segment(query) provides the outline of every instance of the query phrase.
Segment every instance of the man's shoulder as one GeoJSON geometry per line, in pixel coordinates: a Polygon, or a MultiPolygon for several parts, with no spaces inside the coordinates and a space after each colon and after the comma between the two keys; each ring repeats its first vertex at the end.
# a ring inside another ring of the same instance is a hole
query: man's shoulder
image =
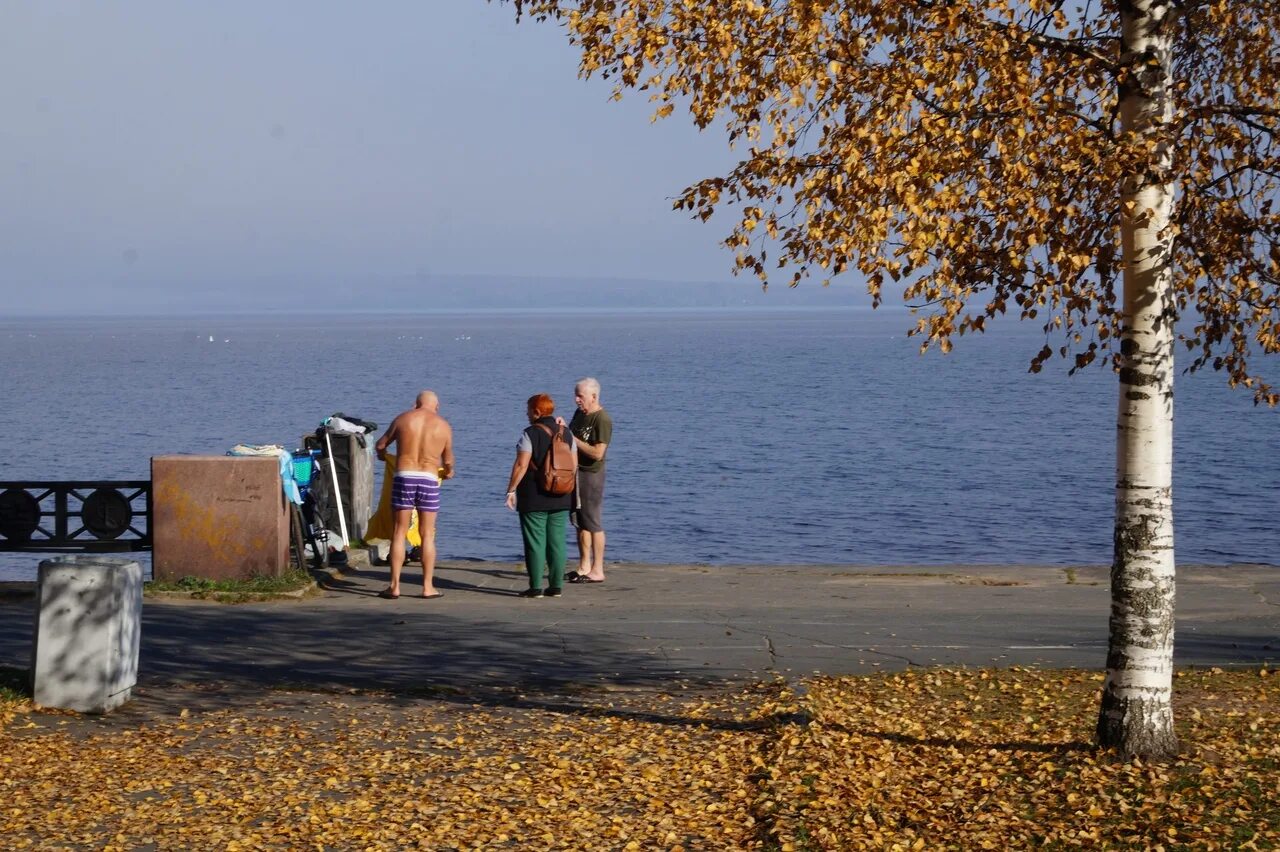
{"type": "Polygon", "coordinates": [[[421,412],[415,409],[411,409],[401,413],[394,419],[393,423],[398,423],[404,426],[412,425],[422,422],[421,412]]]}

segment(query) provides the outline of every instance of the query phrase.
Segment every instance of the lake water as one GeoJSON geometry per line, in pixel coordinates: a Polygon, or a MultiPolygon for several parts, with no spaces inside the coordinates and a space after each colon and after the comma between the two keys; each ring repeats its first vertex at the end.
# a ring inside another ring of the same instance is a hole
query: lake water
{"type": "MultiPolygon", "coordinates": [[[[503,507],[504,488],[528,395],[548,391],[568,416],[576,378],[596,375],[615,425],[606,506],[610,560],[655,562],[913,564],[971,563],[1106,564],[1111,554],[1116,379],[1099,368],[1069,378],[1061,361],[1032,376],[1026,363],[1044,341],[1036,326],[1008,323],[985,336],[961,339],[952,355],[918,355],[907,314],[841,310],[399,315],[38,320],[0,321],[0,357],[10,439],[0,479],[147,479],[152,454],[224,452],[236,443],[278,443],[290,448],[335,410],[386,424],[424,387],[436,389],[455,431],[459,476],[445,486],[439,540],[441,558],[520,559],[517,519],[503,507]]],[[[1178,378],[1176,426],[1176,531],[1179,562],[1279,562],[1280,411],[1254,407],[1248,393],[1228,390],[1218,373],[1178,378]]],[[[0,556],[0,578],[30,577],[40,556],[0,556]]]]}

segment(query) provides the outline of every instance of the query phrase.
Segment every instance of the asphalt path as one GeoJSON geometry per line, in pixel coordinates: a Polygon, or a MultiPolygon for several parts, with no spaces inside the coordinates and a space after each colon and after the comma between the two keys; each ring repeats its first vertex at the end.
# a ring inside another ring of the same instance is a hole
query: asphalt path
{"type": "MultiPolygon", "coordinates": [[[[322,592],[306,599],[230,605],[196,600],[145,600],[138,688],[212,684],[254,690],[299,686],[334,689],[442,690],[455,688],[590,685],[619,688],[799,677],[812,673],[851,674],[926,666],[1104,667],[1109,603],[1106,568],[1019,566],[781,566],[612,565],[605,584],[569,585],[561,598],[525,599],[516,595],[527,583],[517,564],[446,562],[437,571],[438,600],[415,598],[420,574],[408,568],[403,597],[393,601],[376,596],[388,581],[388,568],[366,565],[324,578],[322,592]]],[[[1263,565],[1179,567],[1176,664],[1204,666],[1254,666],[1280,661],[1280,567],[1263,565]]],[[[31,597],[0,599],[0,666],[29,667],[35,610],[31,597]]]]}

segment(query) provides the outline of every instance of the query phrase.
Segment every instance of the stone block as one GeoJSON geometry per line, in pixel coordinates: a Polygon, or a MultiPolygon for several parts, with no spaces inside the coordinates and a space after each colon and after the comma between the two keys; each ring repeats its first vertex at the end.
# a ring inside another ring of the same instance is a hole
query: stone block
{"type": "Polygon", "coordinates": [[[33,700],[40,706],[103,714],[128,701],[137,679],[141,629],[142,571],[138,562],[124,558],[82,555],[46,559],[39,565],[36,596],[36,630],[32,651],[33,700]]]}
{"type": "Polygon", "coordinates": [[[189,576],[215,580],[246,579],[256,576],[280,576],[289,565],[290,513],[282,490],[278,459],[265,456],[170,456],[152,457],[152,502],[153,578],[167,582],[189,576]]]}

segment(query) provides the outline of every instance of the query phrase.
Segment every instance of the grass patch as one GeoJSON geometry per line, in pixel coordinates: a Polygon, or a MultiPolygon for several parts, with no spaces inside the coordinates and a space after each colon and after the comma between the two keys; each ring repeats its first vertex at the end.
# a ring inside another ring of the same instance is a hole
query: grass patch
{"type": "Polygon", "coordinates": [[[31,697],[30,684],[30,675],[29,670],[4,666],[0,666],[0,703],[15,703],[25,701],[31,697]]]}
{"type": "Polygon", "coordinates": [[[308,588],[314,583],[311,575],[303,571],[291,570],[277,577],[258,576],[247,579],[215,580],[189,576],[173,581],[149,581],[144,586],[144,592],[189,592],[192,597],[234,601],[245,600],[258,600],[281,594],[295,593],[308,588]]]}
{"type": "Polygon", "coordinates": [[[29,670],[5,666],[0,666],[0,742],[3,742],[5,728],[16,718],[24,715],[32,709],[29,670]]]}

